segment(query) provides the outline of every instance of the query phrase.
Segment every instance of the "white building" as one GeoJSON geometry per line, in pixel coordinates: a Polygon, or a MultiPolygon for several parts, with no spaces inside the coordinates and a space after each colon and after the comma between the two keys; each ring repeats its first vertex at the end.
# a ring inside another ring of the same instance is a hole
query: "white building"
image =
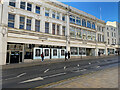
{"type": "Polygon", "coordinates": [[[98,19],[94,16],[67,5],[64,4],[60,2],[56,1],[55,2],[42,0],[32,0],[32,2],[29,1],[31,0],[2,0],[0,4],[0,58],[0,64],[2,65],[6,64],[23,62],[35,60],[40,60],[41,58],[40,54],[44,51],[45,59],[55,59],[64,58],[65,51],[70,52],[71,52],[71,58],[78,58],[82,55],[83,56],[97,56],[100,51],[103,55],[107,55],[107,47],[105,43],[105,38],[104,40],[106,29],[105,31],[106,26],[105,22],[99,19],[98,19]]]}

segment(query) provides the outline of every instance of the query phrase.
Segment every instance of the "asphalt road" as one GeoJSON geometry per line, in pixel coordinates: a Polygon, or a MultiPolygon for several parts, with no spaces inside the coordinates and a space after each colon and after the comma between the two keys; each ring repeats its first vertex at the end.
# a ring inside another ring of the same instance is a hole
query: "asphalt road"
{"type": "Polygon", "coordinates": [[[93,72],[107,68],[118,66],[118,60],[120,57],[116,56],[112,56],[114,57],[105,58],[94,60],[85,60],[75,61],[67,62],[69,61],[64,62],[49,64],[40,65],[28,67],[12,69],[4,70],[2,72],[2,88],[33,88],[44,85],[54,82],[55,82],[66,79],[71,78],[77,76],[83,75],[88,73],[93,72]]]}

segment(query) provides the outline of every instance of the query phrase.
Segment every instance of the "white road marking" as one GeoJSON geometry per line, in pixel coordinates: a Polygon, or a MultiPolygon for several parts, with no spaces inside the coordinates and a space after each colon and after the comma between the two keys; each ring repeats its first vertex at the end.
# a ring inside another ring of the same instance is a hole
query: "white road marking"
{"type": "Polygon", "coordinates": [[[16,77],[20,77],[26,74],[27,73],[23,73],[19,75],[16,77]]]}
{"type": "Polygon", "coordinates": [[[34,81],[43,80],[43,78],[42,77],[38,77],[33,79],[32,79],[20,82],[21,83],[25,83],[34,81]]]}
{"type": "Polygon", "coordinates": [[[91,64],[90,62],[89,65],[91,64]]]}
{"type": "Polygon", "coordinates": [[[66,69],[66,66],[63,68],[66,69]]]}
{"type": "Polygon", "coordinates": [[[100,66],[95,67],[98,68],[100,68],[100,66]]]}
{"type": "Polygon", "coordinates": [[[44,71],[44,73],[48,72],[50,69],[48,69],[44,71]]]}
{"type": "Polygon", "coordinates": [[[60,74],[51,75],[51,76],[39,77],[31,79],[25,81],[19,82],[21,83],[25,83],[34,81],[43,80],[46,78],[47,78],[51,77],[49,78],[62,75],[65,75],[67,73],[58,73],[60,74]]]}
{"type": "Polygon", "coordinates": [[[88,69],[82,69],[84,70],[79,70],[82,71],[86,71],[88,69]]]}
{"type": "Polygon", "coordinates": [[[7,80],[18,78],[19,77],[14,77],[10,78],[4,79],[7,80]]]}

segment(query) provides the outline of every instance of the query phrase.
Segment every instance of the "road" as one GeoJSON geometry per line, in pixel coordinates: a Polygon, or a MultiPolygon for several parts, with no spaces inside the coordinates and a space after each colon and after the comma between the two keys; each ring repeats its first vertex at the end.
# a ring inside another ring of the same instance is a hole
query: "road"
{"type": "Polygon", "coordinates": [[[118,66],[118,58],[120,58],[120,56],[114,56],[112,57],[99,59],[95,60],[96,59],[90,60],[82,60],[67,62],[69,61],[64,62],[56,63],[47,64],[34,66],[21,68],[11,69],[3,70],[2,73],[2,88],[33,88],[44,85],[55,82],[63,80],[77,76],[78,76],[90,73],[91,72],[95,72],[99,70],[101,70],[107,68],[118,66]]]}

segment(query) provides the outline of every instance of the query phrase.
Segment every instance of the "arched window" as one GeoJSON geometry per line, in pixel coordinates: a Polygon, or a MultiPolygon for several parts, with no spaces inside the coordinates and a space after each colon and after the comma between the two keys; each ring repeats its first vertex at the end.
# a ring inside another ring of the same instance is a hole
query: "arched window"
{"type": "Polygon", "coordinates": [[[86,27],[86,20],[84,19],[82,19],[82,26],[86,27]]]}

